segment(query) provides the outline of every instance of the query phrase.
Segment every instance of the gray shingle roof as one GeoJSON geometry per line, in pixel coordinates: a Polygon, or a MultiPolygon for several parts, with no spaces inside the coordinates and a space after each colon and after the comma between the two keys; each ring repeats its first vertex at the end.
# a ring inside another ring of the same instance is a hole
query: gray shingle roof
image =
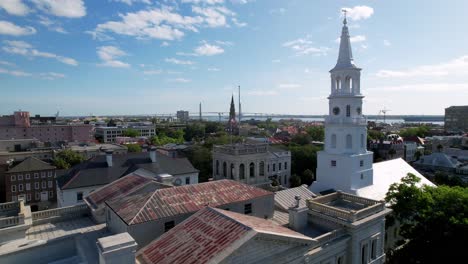
{"type": "Polygon", "coordinates": [[[152,163],[148,153],[142,152],[140,153],[133,153],[113,155],[113,167],[108,167],[105,155],[97,156],[73,167],[70,169],[62,172],[57,179],[58,186],[62,189],[71,189],[92,186],[104,185],[112,182],[140,168],[150,171],[156,175],[164,173],[175,175],[185,174],[198,172],[186,158],[173,158],[162,155],[157,155],[157,163],[152,163]]]}
{"type": "Polygon", "coordinates": [[[8,173],[14,173],[32,171],[51,170],[55,169],[55,167],[49,164],[34,157],[29,157],[24,160],[9,170],[8,169],[8,173]]]}
{"type": "Polygon", "coordinates": [[[293,206],[295,202],[295,196],[297,195],[301,196],[300,204],[299,207],[301,208],[306,207],[306,199],[313,198],[317,196],[308,189],[306,185],[301,185],[301,186],[284,190],[283,191],[279,191],[275,193],[275,206],[280,210],[287,212],[289,207],[293,206]]]}

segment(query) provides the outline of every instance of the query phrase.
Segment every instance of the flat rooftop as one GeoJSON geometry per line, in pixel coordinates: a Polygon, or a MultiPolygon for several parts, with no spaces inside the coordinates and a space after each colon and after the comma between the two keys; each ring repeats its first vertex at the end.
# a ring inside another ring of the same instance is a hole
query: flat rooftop
{"type": "Polygon", "coordinates": [[[74,234],[83,233],[95,232],[96,231],[102,233],[103,237],[107,234],[106,228],[106,224],[95,224],[90,217],[81,217],[65,221],[53,223],[46,223],[38,225],[33,226],[26,231],[26,237],[30,240],[34,240],[38,239],[43,240],[49,240],[74,234]]]}

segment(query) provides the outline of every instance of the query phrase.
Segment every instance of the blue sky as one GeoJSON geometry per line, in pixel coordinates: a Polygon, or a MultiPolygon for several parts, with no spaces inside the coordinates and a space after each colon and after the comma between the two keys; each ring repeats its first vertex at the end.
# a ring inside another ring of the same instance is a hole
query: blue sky
{"type": "Polygon", "coordinates": [[[50,0],[0,0],[0,114],[8,114],[17,109],[28,110],[34,114],[51,115],[59,109],[62,115],[105,115],[173,113],[181,109],[197,112],[199,102],[203,103],[203,112],[229,111],[230,95],[237,92],[237,85],[241,85],[243,112],[255,113],[326,114],[330,84],[328,71],[336,64],[338,44],[337,40],[341,31],[341,8],[347,8],[355,62],[363,69],[361,80],[362,90],[366,97],[363,113],[376,115],[381,108],[391,109],[391,114],[443,114],[445,107],[468,103],[468,39],[466,33],[466,13],[468,2],[463,0],[441,1],[373,0],[365,1],[257,0],[50,0]]]}

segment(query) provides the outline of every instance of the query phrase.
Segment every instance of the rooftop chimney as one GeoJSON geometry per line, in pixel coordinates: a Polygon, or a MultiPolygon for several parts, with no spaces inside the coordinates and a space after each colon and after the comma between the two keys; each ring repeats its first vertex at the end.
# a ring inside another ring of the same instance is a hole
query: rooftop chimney
{"type": "Polygon", "coordinates": [[[115,235],[104,237],[98,239],[97,244],[99,256],[99,264],[116,263],[135,263],[135,254],[137,246],[138,246],[134,239],[126,232],[115,235]]]}
{"type": "Polygon", "coordinates": [[[293,206],[289,208],[288,213],[289,211],[289,227],[294,230],[296,231],[300,231],[304,229],[307,225],[308,208],[306,207],[300,207],[300,202],[301,198],[298,194],[295,197],[295,202],[293,206]]]}
{"type": "Polygon", "coordinates": [[[106,159],[108,167],[112,167],[113,163],[112,157],[113,151],[111,150],[107,150],[105,151],[106,155],[106,159]]]}
{"type": "Polygon", "coordinates": [[[156,158],[156,147],[152,146],[149,149],[149,154],[150,158],[153,163],[156,163],[157,159],[156,158]]]}

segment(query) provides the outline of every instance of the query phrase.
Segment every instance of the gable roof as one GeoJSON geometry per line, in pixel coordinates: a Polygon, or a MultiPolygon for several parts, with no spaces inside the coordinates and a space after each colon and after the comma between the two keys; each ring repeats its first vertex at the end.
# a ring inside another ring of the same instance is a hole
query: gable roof
{"type": "Polygon", "coordinates": [[[24,160],[12,168],[7,171],[9,173],[15,173],[22,172],[35,171],[48,170],[52,170],[57,168],[49,164],[34,157],[29,157],[24,160]]]}
{"type": "Polygon", "coordinates": [[[218,263],[227,257],[237,249],[248,241],[254,236],[263,234],[272,235],[278,238],[284,238],[290,241],[295,240],[303,245],[313,241],[312,239],[289,229],[278,225],[271,221],[251,216],[244,215],[224,210],[206,207],[179,224],[145,247],[138,251],[136,257],[139,262],[143,264],[161,263],[162,264],[169,263],[173,264],[184,263],[218,263]]]}
{"type": "Polygon", "coordinates": [[[371,199],[380,201],[384,199],[388,191],[391,184],[401,182],[401,179],[409,173],[416,175],[417,177],[421,179],[419,186],[425,185],[434,186],[435,185],[402,159],[398,158],[373,164],[373,174],[374,176],[373,185],[368,186],[363,188],[357,189],[356,195],[371,199]]]}
{"type": "Polygon", "coordinates": [[[105,201],[131,194],[142,193],[151,193],[156,190],[162,188],[169,188],[173,186],[171,186],[160,183],[151,178],[144,176],[145,172],[140,169],[125,176],[94,191],[84,199],[87,204],[93,209],[96,209],[104,205],[105,201]]]}
{"type": "Polygon", "coordinates": [[[301,208],[305,208],[306,206],[306,200],[310,198],[314,198],[318,195],[316,195],[308,189],[307,185],[301,185],[301,186],[280,191],[276,192],[275,195],[275,206],[279,209],[287,212],[289,208],[295,204],[295,195],[299,195],[301,198],[299,206],[301,208]]]}
{"type": "Polygon", "coordinates": [[[273,195],[273,193],[256,187],[235,181],[227,179],[191,185],[187,185],[155,190],[153,193],[138,194],[111,200],[105,203],[128,225],[136,224],[184,214],[196,212],[208,205],[214,207],[222,206],[222,205],[246,201],[265,196],[273,195]]]}
{"type": "Polygon", "coordinates": [[[60,189],[71,189],[84,187],[105,185],[114,181],[138,169],[144,169],[150,171],[156,175],[161,174],[167,174],[176,175],[194,173],[198,172],[186,158],[174,158],[163,155],[157,155],[157,162],[153,163],[150,158],[148,153],[143,152],[139,153],[115,154],[112,157],[112,167],[108,167],[105,155],[100,155],[90,159],[77,165],[66,171],[56,179],[60,189]]]}
{"type": "Polygon", "coordinates": [[[453,169],[458,167],[461,163],[456,159],[449,156],[444,153],[440,152],[435,152],[431,154],[423,156],[417,161],[415,161],[415,164],[433,166],[443,167],[447,168],[451,168],[453,169]]]}

